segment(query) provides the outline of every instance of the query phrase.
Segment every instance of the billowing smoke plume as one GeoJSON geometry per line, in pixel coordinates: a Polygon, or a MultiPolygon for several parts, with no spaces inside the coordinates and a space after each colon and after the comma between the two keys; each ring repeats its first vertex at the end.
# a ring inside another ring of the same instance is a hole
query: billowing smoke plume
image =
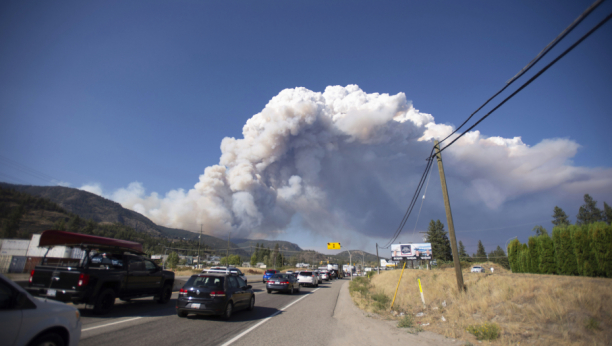
{"type": "MultiPolygon", "coordinates": [[[[198,231],[202,223],[207,234],[225,234],[229,231],[238,236],[266,236],[286,229],[290,223],[298,221],[300,226],[313,232],[330,235],[351,231],[372,235],[383,230],[389,234],[396,228],[411,197],[432,145],[432,140],[447,136],[452,130],[451,126],[435,124],[433,116],[417,111],[403,94],[367,94],[354,84],[346,87],[330,86],[322,93],[300,88],[284,90],[270,100],[264,109],[246,122],[241,139],[225,138],[221,144],[222,154],[218,165],[207,167],[193,188],[188,191],[174,189],[162,197],[155,193],[147,195],[141,183],[133,183],[108,197],[164,226],[198,231]]],[[[485,138],[476,130],[458,142],[444,153],[457,172],[455,178],[463,183],[469,193],[461,197],[470,203],[480,203],[490,209],[498,208],[507,201],[522,195],[557,187],[568,189],[580,184],[610,190],[612,173],[608,170],[593,170],[571,166],[569,162],[580,146],[568,139],[545,140],[530,148],[519,139],[485,138]]],[[[98,186],[88,186],[82,189],[102,194],[98,186]]]]}

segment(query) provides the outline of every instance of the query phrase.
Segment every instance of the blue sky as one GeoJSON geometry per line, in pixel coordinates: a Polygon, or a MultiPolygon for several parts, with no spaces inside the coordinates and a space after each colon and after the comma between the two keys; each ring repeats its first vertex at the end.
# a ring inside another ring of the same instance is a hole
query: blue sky
{"type": "MultiPolygon", "coordinates": [[[[106,197],[136,181],[149,193],[193,188],[205,168],[219,163],[221,141],[226,137],[243,138],[242,130],[247,120],[264,109],[270,100],[284,89],[299,87],[323,93],[327,86],[355,84],[366,93],[403,94],[418,111],[433,115],[436,123],[456,126],[505,83],[587,7],[591,1],[454,2],[448,1],[426,2],[324,1],[292,2],[136,1],[130,2],[14,1],[0,3],[0,114],[3,126],[0,135],[0,180],[17,184],[50,185],[61,181],[77,188],[91,183],[102,187],[106,197]],[[37,176],[14,168],[13,161],[36,171],[37,176]]],[[[533,147],[543,140],[561,138],[579,145],[576,154],[566,159],[570,166],[603,171],[603,177],[609,177],[611,137],[612,24],[608,23],[478,127],[482,136],[521,137],[524,144],[533,147]]],[[[515,234],[524,242],[538,220],[549,229],[553,206],[560,205],[573,220],[586,192],[600,202],[612,202],[612,189],[607,181],[596,190],[559,194],[550,192],[572,182],[567,181],[546,190],[524,190],[494,208],[473,204],[453,206],[456,228],[471,253],[480,238],[489,252],[515,234]]],[[[318,248],[332,238],[302,228],[298,211],[286,230],[269,236],[291,240],[305,247],[318,248]]],[[[611,11],[612,4],[604,3],[538,65],[535,72],[611,11]]],[[[384,228],[371,233],[361,230],[350,245],[373,252],[372,242],[385,242],[395,229],[384,228]]],[[[444,220],[443,209],[436,200],[424,205],[418,228],[423,230],[431,218],[444,220]]],[[[385,214],[385,224],[398,224],[410,198],[393,202],[399,212],[385,214]]],[[[462,205],[463,190],[450,186],[451,199],[462,205]]],[[[405,186],[398,187],[407,196],[415,189],[414,179],[407,179],[405,186]]],[[[430,194],[439,193],[439,178],[432,174],[430,194]]],[[[452,183],[452,159],[446,167],[452,183]]],[[[422,168],[417,165],[411,175],[420,175],[422,168]]],[[[405,227],[413,231],[415,218],[405,227]]]]}

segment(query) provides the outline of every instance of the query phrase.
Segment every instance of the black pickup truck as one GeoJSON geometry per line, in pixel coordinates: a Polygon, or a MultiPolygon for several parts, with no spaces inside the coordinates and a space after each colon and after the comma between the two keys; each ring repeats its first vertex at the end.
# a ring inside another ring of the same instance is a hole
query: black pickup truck
{"type": "Polygon", "coordinates": [[[76,304],[84,304],[98,314],[106,314],[112,310],[116,297],[126,301],[136,298],[153,296],[162,305],[170,300],[174,279],[174,272],[162,270],[157,264],[143,256],[142,245],[135,242],[54,230],[48,230],[41,233],[39,247],[67,246],[73,258],[56,258],[45,256],[40,263],[31,273],[27,290],[33,295],[76,304]]]}

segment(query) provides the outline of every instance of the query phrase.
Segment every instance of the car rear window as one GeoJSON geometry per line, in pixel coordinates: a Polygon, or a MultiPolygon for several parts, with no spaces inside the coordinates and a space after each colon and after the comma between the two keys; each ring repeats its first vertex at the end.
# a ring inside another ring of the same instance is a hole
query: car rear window
{"type": "Polygon", "coordinates": [[[208,276],[199,276],[195,275],[190,277],[188,281],[186,282],[185,287],[207,287],[213,289],[217,288],[222,290],[224,286],[224,277],[208,276]]]}
{"type": "Polygon", "coordinates": [[[311,272],[300,272],[299,275],[302,276],[311,276],[314,274],[311,272]]]}
{"type": "Polygon", "coordinates": [[[276,270],[268,270],[267,269],[266,274],[275,274],[276,272],[276,270]]]}

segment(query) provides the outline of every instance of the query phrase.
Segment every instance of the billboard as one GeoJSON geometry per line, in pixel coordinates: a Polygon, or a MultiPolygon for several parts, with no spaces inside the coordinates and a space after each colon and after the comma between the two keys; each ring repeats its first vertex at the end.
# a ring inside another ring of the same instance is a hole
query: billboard
{"type": "Polygon", "coordinates": [[[396,261],[399,260],[428,260],[432,259],[432,252],[431,243],[414,243],[410,244],[395,244],[391,245],[392,260],[396,261]]]}

